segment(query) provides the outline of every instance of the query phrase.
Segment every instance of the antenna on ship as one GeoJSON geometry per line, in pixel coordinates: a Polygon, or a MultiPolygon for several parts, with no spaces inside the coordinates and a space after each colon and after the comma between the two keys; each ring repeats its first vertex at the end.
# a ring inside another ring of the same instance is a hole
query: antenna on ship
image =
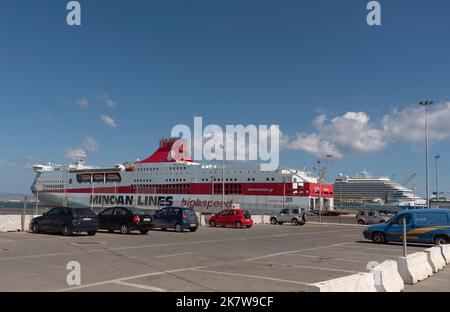
{"type": "Polygon", "coordinates": [[[80,152],[75,155],[75,165],[80,166],[85,164],[86,157],[86,153],[84,152],[80,152]]]}

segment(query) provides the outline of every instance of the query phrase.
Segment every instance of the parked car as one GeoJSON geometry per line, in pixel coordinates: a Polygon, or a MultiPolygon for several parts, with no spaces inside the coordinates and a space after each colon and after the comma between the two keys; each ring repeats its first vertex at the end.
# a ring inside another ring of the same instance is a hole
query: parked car
{"type": "Polygon", "coordinates": [[[433,243],[437,245],[446,244],[450,244],[450,210],[446,209],[418,209],[403,211],[398,213],[385,223],[373,225],[369,226],[363,233],[365,238],[379,244],[383,243],[399,241],[403,241],[403,219],[406,223],[407,241],[419,243],[433,243]]]}
{"type": "Polygon", "coordinates": [[[51,209],[47,212],[40,216],[33,218],[30,223],[30,228],[33,233],[50,232],[57,233],[61,233],[65,236],[69,236],[75,233],[86,232],[90,235],[95,235],[98,228],[98,220],[96,214],[89,208],[58,207],[56,207],[51,209]]]}
{"type": "Polygon", "coordinates": [[[278,224],[280,225],[284,223],[291,223],[296,226],[305,224],[307,220],[306,216],[306,212],[305,209],[291,208],[284,208],[278,214],[270,216],[270,222],[274,225],[278,224]]]}
{"type": "Polygon", "coordinates": [[[98,214],[99,228],[101,229],[105,229],[112,233],[116,230],[118,230],[123,234],[128,234],[132,231],[140,231],[143,235],[147,234],[152,227],[153,223],[152,216],[142,209],[133,207],[114,207],[106,209],[98,214]]]}
{"type": "Polygon", "coordinates": [[[232,226],[238,228],[244,227],[248,228],[252,227],[253,223],[250,212],[246,210],[236,209],[229,209],[218,212],[210,217],[209,223],[211,227],[220,226],[232,226]]]}
{"type": "Polygon", "coordinates": [[[180,207],[166,207],[158,210],[153,216],[153,228],[159,228],[164,231],[169,228],[175,229],[175,231],[180,232],[187,229],[194,233],[197,229],[199,224],[196,214],[192,208],[180,207]]]}
{"type": "Polygon", "coordinates": [[[370,211],[362,210],[357,213],[356,217],[358,224],[364,225],[371,224],[383,223],[389,220],[390,217],[380,213],[376,211],[370,211]]]}

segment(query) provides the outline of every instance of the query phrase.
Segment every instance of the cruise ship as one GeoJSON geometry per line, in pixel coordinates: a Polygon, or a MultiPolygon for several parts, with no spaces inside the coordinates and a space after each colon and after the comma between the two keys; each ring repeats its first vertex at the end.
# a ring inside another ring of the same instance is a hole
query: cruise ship
{"type": "Polygon", "coordinates": [[[355,177],[343,177],[336,179],[334,185],[336,205],[348,206],[365,205],[369,204],[378,205],[412,206],[425,206],[427,201],[415,195],[413,191],[402,185],[386,177],[379,177],[373,176],[365,170],[355,177]]]}
{"type": "Polygon", "coordinates": [[[238,207],[255,211],[269,211],[284,207],[303,207],[333,209],[333,185],[319,183],[318,178],[306,171],[279,168],[275,171],[263,171],[249,163],[235,162],[225,163],[224,167],[214,164],[203,164],[195,162],[180,149],[180,153],[187,156],[175,161],[171,156],[172,146],[179,138],[161,139],[158,148],[152,155],[142,161],[130,162],[103,168],[97,168],[85,165],[85,155],[78,155],[76,162],[68,167],[53,165],[34,165],[36,176],[31,188],[40,206],[48,207],[57,205],[84,206],[95,208],[105,208],[118,205],[155,209],[170,205],[192,207],[202,211],[216,211],[223,208],[238,207]]]}

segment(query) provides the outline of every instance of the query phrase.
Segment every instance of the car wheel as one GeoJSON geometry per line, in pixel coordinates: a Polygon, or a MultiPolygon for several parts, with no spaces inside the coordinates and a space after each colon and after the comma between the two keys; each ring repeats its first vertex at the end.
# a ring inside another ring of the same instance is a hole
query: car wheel
{"type": "Polygon", "coordinates": [[[377,244],[383,244],[385,241],[384,235],[381,233],[377,232],[372,234],[372,241],[377,244]]]}
{"type": "Polygon", "coordinates": [[[89,234],[87,235],[92,236],[96,235],[96,231],[91,231],[87,233],[89,234]]]}
{"type": "Polygon", "coordinates": [[[216,222],[214,221],[210,221],[209,225],[210,223],[210,227],[215,227],[216,226],[216,222]]]}
{"type": "Polygon", "coordinates": [[[299,225],[299,223],[298,219],[295,218],[291,220],[292,225],[297,226],[299,225]]]}
{"type": "Polygon", "coordinates": [[[271,217],[270,222],[272,225],[276,225],[278,223],[276,218],[272,218],[271,217]]]}
{"type": "Polygon", "coordinates": [[[448,237],[443,235],[441,235],[437,236],[434,240],[435,244],[438,245],[445,245],[450,243],[450,241],[448,237]]]}
{"type": "Polygon", "coordinates": [[[120,230],[121,234],[129,234],[130,231],[128,226],[127,224],[123,224],[120,226],[120,230]]]}
{"type": "Polygon", "coordinates": [[[143,235],[145,235],[150,231],[148,230],[142,230],[139,232],[143,235]]]}
{"type": "Polygon", "coordinates": [[[198,228],[190,228],[190,232],[195,232],[197,229],[198,228]]]}
{"type": "Polygon", "coordinates": [[[182,226],[180,224],[176,224],[175,227],[175,231],[178,232],[182,232],[183,230],[182,226]]]}
{"type": "Polygon", "coordinates": [[[64,236],[69,236],[73,235],[72,229],[71,229],[69,225],[64,225],[62,229],[62,232],[64,236]]]}
{"type": "Polygon", "coordinates": [[[31,232],[34,233],[39,233],[40,231],[39,225],[35,222],[34,221],[31,225],[31,232]]]}
{"type": "Polygon", "coordinates": [[[238,220],[235,224],[235,227],[239,229],[242,228],[242,223],[239,221],[238,220]]]}
{"type": "Polygon", "coordinates": [[[363,225],[365,225],[365,221],[360,219],[359,221],[358,219],[358,224],[363,225]]]}

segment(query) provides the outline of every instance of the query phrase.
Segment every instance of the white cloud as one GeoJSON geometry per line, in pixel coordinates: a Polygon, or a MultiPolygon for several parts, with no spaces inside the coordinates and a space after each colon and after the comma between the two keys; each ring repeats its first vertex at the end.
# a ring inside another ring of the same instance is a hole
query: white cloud
{"type": "MultiPolygon", "coordinates": [[[[381,123],[384,131],[391,134],[392,139],[397,140],[402,140],[413,143],[420,143],[424,141],[424,131],[425,125],[424,108],[417,105],[414,107],[408,107],[402,110],[395,110],[388,115],[384,116],[381,123]]],[[[431,106],[428,116],[429,126],[429,136],[430,140],[442,141],[450,138],[450,102],[445,104],[437,104],[435,107],[431,106]]]]}
{"type": "Polygon", "coordinates": [[[318,157],[323,157],[328,154],[332,154],[335,158],[341,158],[347,153],[365,153],[377,151],[383,149],[386,145],[384,138],[384,132],[375,125],[371,123],[368,115],[363,112],[348,112],[342,116],[334,117],[329,122],[324,114],[320,115],[315,119],[313,123],[317,131],[311,134],[303,133],[298,133],[293,140],[284,143],[284,147],[288,149],[302,150],[318,157]]]}
{"type": "Polygon", "coordinates": [[[106,93],[102,95],[98,98],[104,105],[105,105],[111,108],[113,108],[117,106],[117,103],[113,100],[111,99],[107,93],[106,93]]]}
{"type": "Polygon", "coordinates": [[[66,148],[64,152],[64,157],[72,161],[75,161],[77,157],[77,155],[86,155],[86,153],[83,148],[77,148],[71,149],[73,148],[66,148]]]}
{"type": "Polygon", "coordinates": [[[76,101],[77,105],[81,108],[85,108],[84,109],[89,107],[89,102],[86,98],[82,98],[76,101]]]}
{"type": "MultiPolygon", "coordinates": [[[[319,157],[323,157],[328,154],[332,154],[335,158],[341,158],[347,154],[356,154],[376,152],[384,149],[390,144],[401,141],[415,144],[424,142],[424,129],[425,123],[424,108],[417,105],[394,110],[376,122],[372,122],[368,114],[364,112],[347,112],[341,116],[335,117],[328,121],[327,116],[322,114],[315,118],[313,122],[315,129],[314,133],[297,133],[292,139],[284,135],[281,146],[286,149],[301,150],[319,157]]],[[[430,140],[442,141],[450,138],[450,103],[437,104],[429,110],[429,136],[430,140]]]]}
{"type": "Polygon", "coordinates": [[[102,122],[104,123],[108,126],[112,128],[116,128],[117,126],[117,125],[114,119],[110,117],[105,115],[101,115],[101,117],[100,117],[102,122]]]}
{"type": "Polygon", "coordinates": [[[84,148],[88,151],[90,152],[94,152],[98,151],[99,147],[99,145],[97,141],[92,137],[86,137],[83,143],[84,148]]]}

